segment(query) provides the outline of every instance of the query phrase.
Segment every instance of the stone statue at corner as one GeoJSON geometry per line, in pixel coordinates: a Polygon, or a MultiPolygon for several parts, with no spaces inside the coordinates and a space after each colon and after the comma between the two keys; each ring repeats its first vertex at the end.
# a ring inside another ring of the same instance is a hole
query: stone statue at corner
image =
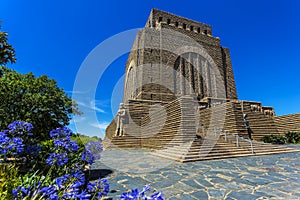
{"type": "Polygon", "coordinates": [[[119,109],[117,113],[117,127],[115,132],[115,136],[123,136],[125,135],[124,131],[124,127],[126,112],[126,110],[123,103],[120,103],[120,105],[119,109]]]}
{"type": "Polygon", "coordinates": [[[247,120],[247,114],[243,114],[244,123],[247,129],[248,135],[250,140],[252,140],[252,130],[251,130],[249,122],[247,120]]]}

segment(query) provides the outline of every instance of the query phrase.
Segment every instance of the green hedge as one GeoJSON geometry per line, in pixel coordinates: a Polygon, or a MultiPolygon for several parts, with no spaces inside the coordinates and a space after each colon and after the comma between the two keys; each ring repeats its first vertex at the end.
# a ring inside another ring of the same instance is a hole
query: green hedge
{"type": "Polygon", "coordinates": [[[264,136],[262,140],[266,143],[279,144],[290,144],[288,143],[296,144],[300,144],[300,132],[289,132],[284,135],[285,136],[281,135],[275,134],[264,136]]]}
{"type": "Polygon", "coordinates": [[[285,136],[273,134],[271,135],[267,135],[263,137],[263,142],[267,143],[278,144],[286,144],[287,140],[285,136]]]}
{"type": "Polygon", "coordinates": [[[287,142],[290,143],[291,143],[295,144],[300,143],[300,132],[289,132],[285,134],[286,138],[287,138],[287,142]]]}

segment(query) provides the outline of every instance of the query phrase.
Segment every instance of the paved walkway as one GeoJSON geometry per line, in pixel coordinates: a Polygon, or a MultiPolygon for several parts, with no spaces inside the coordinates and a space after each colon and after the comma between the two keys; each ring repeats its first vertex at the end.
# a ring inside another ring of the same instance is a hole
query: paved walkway
{"type": "MultiPolygon", "coordinates": [[[[140,189],[147,184],[154,190],[162,191],[166,199],[181,199],[185,200],[194,199],[224,199],[228,200],[233,199],[245,200],[258,199],[280,199],[291,200],[300,199],[300,152],[295,153],[279,154],[263,156],[257,156],[218,160],[187,163],[180,163],[149,156],[149,151],[141,150],[136,150],[126,151],[109,151],[103,152],[101,161],[96,162],[92,167],[95,169],[93,175],[95,179],[105,172],[110,185],[111,192],[109,194],[110,199],[119,199],[122,192],[127,191],[136,187],[140,189]]],[[[294,145],[290,147],[294,147],[300,149],[300,145],[294,145]]]]}

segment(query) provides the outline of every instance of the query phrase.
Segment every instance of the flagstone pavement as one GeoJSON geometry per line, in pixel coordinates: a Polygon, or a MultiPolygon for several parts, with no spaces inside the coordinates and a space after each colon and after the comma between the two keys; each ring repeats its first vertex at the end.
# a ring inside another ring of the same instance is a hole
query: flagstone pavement
{"type": "MultiPolygon", "coordinates": [[[[119,199],[122,192],[129,191],[137,187],[141,190],[143,186],[147,184],[151,187],[151,192],[148,192],[149,195],[156,191],[161,191],[166,199],[174,200],[179,199],[187,200],[194,199],[208,200],[223,199],[230,200],[236,199],[240,200],[269,199],[278,199],[293,200],[300,199],[300,152],[292,153],[278,154],[263,156],[256,156],[195,162],[185,163],[174,162],[149,155],[149,151],[145,150],[115,150],[113,151],[103,151],[101,159],[92,166],[91,179],[94,180],[100,177],[104,177],[110,182],[110,190],[107,199],[119,199]]],[[[288,146],[300,149],[300,145],[290,145],[288,146]]]]}

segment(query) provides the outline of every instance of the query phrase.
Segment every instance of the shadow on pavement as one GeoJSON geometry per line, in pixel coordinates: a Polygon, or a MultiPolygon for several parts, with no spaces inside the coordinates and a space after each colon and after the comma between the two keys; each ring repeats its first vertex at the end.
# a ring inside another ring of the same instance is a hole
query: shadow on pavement
{"type": "Polygon", "coordinates": [[[92,181],[96,180],[100,178],[100,179],[104,178],[109,175],[113,173],[113,171],[112,170],[104,169],[92,169],[94,170],[90,170],[89,179],[91,181],[92,181]]]}

